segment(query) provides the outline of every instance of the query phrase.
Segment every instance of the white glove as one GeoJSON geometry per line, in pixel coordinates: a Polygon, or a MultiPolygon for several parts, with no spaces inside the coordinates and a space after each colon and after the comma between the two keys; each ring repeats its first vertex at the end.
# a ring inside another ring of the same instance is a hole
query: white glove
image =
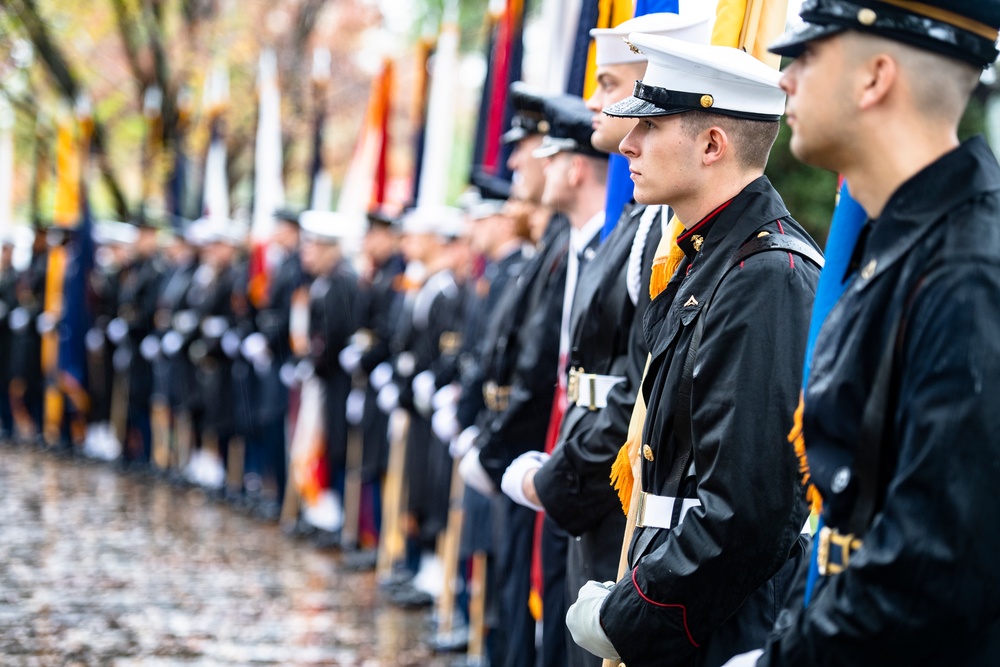
{"type": "Polygon", "coordinates": [[[235,359],[240,352],[241,340],[238,333],[232,329],[228,329],[223,335],[220,342],[221,347],[225,355],[230,359],[235,359]]]}
{"type": "Polygon", "coordinates": [[[244,339],[240,345],[239,351],[247,360],[256,365],[267,365],[270,361],[270,353],[266,336],[258,331],[250,334],[244,339]]]}
{"type": "Polygon", "coordinates": [[[544,511],[543,507],[533,502],[526,497],[523,488],[524,479],[529,472],[541,468],[551,455],[537,451],[529,451],[519,456],[509,465],[502,478],[501,487],[504,493],[518,504],[536,511],[544,511]]]}
{"type": "Polygon", "coordinates": [[[105,337],[104,332],[99,328],[95,327],[88,330],[85,336],[85,346],[89,352],[95,353],[101,350],[105,341],[105,337]]]}
{"type": "Polygon", "coordinates": [[[453,459],[461,459],[471,450],[480,432],[480,428],[474,425],[466,428],[456,437],[451,440],[449,446],[449,453],[453,459]]]}
{"type": "Polygon", "coordinates": [[[457,436],[459,429],[459,425],[457,419],[456,411],[454,406],[447,406],[434,412],[431,421],[432,428],[434,433],[442,442],[447,443],[457,436]]]}
{"type": "Polygon", "coordinates": [[[351,343],[342,349],[338,356],[339,362],[342,368],[348,375],[352,375],[357,369],[360,364],[362,353],[361,347],[355,343],[351,343]]]}
{"type": "Polygon", "coordinates": [[[346,403],[346,419],[349,425],[356,426],[361,424],[364,415],[365,399],[365,389],[353,388],[348,395],[346,403]]]}
{"type": "Polygon", "coordinates": [[[388,414],[392,412],[398,405],[400,391],[397,385],[393,383],[389,383],[382,387],[378,392],[376,400],[376,404],[383,413],[388,414]]]}
{"type": "Polygon", "coordinates": [[[299,382],[296,376],[296,367],[294,363],[290,362],[286,362],[279,368],[279,376],[280,380],[285,387],[290,389],[298,386],[299,382]]]}
{"type": "Polygon", "coordinates": [[[394,373],[393,368],[390,362],[386,361],[377,365],[372,371],[369,377],[369,384],[376,392],[379,391],[391,381],[394,373]]]}
{"type": "Polygon", "coordinates": [[[310,359],[302,359],[296,364],[294,374],[296,380],[300,385],[313,377],[315,373],[314,365],[310,359]]]}
{"type": "Polygon", "coordinates": [[[128,333],[129,328],[126,322],[120,317],[116,317],[109,322],[107,329],[108,338],[116,345],[121,343],[128,333]]]}
{"type": "Polygon", "coordinates": [[[578,599],[567,609],[566,624],[574,640],[580,647],[601,658],[619,660],[620,656],[611,642],[600,623],[600,608],[615,583],[609,581],[602,583],[595,581],[588,581],[579,591],[578,599]]]}
{"type": "Polygon", "coordinates": [[[444,386],[437,390],[432,399],[432,406],[434,410],[440,410],[447,406],[452,406],[456,404],[461,393],[461,386],[455,383],[451,383],[444,386]]]}
{"type": "Polygon", "coordinates": [[[464,482],[470,487],[485,496],[492,497],[496,495],[497,491],[492,479],[486,472],[479,460],[480,451],[477,449],[472,449],[463,457],[459,465],[459,473],[464,482]]]}
{"type": "Polygon", "coordinates": [[[152,361],[158,357],[160,352],[161,347],[159,339],[153,334],[148,335],[141,341],[139,349],[141,356],[147,361],[152,361]]]}
{"type": "Polygon", "coordinates": [[[182,334],[175,330],[171,330],[164,334],[161,343],[161,348],[164,354],[168,357],[174,357],[180,350],[183,345],[184,339],[182,334]]]}
{"type": "Polygon", "coordinates": [[[37,316],[36,323],[37,334],[44,335],[55,329],[57,323],[53,315],[47,312],[42,312],[37,316]]]}
{"type": "Polygon", "coordinates": [[[19,332],[27,326],[30,320],[30,315],[26,309],[22,307],[16,307],[11,313],[9,319],[9,324],[12,330],[16,332],[19,332]]]}
{"type": "Polygon", "coordinates": [[[426,416],[430,415],[432,411],[432,407],[431,403],[433,396],[437,389],[435,376],[433,372],[429,370],[425,370],[415,376],[412,381],[411,385],[413,392],[414,407],[421,413],[426,416]]]}
{"type": "Polygon", "coordinates": [[[760,657],[763,653],[763,649],[759,649],[734,656],[722,667],[755,667],[760,657]]]}

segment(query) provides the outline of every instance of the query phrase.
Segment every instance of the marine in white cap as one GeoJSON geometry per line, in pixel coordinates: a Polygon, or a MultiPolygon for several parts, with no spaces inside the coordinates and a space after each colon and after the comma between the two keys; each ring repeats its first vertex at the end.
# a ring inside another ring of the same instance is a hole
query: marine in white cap
{"type": "Polygon", "coordinates": [[[647,70],[631,97],[604,110],[610,115],[638,120],[619,147],[630,163],[637,202],[670,205],[687,227],[677,242],[686,255],[666,289],[648,307],[643,328],[652,355],[642,392],[649,406],[643,432],[642,493],[626,574],[620,582],[587,582],[566,621],[576,642],[602,658],[620,658],[631,667],[650,665],[717,665],[765,638],[801,552],[794,547],[807,513],[798,484],[797,458],[785,442],[797,401],[808,318],[822,259],[815,244],[793,219],[763,173],[784,103],[776,72],[736,49],[695,44],[661,36],[630,34],[629,41],[649,58],[647,70]]]}

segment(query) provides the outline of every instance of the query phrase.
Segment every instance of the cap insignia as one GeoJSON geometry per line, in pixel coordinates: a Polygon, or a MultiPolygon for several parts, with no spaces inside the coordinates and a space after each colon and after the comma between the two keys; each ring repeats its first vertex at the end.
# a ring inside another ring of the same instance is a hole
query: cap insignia
{"type": "Polygon", "coordinates": [[[544,120],[538,121],[537,128],[538,132],[544,134],[548,132],[550,128],[548,121],[544,120]]]}
{"type": "Polygon", "coordinates": [[[703,108],[708,108],[714,105],[714,99],[712,95],[706,94],[701,96],[700,103],[703,108]]]}
{"type": "Polygon", "coordinates": [[[624,36],[622,39],[632,52],[638,55],[641,55],[641,50],[632,43],[624,36]]]}
{"type": "Polygon", "coordinates": [[[857,18],[859,23],[865,26],[870,26],[874,24],[878,17],[875,11],[869,8],[863,8],[858,11],[857,18]]]}

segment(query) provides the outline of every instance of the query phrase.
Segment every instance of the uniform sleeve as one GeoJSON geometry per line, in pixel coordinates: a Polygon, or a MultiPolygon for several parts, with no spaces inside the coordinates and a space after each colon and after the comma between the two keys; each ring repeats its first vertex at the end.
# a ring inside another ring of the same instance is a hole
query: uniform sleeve
{"type": "Polygon", "coordinates": [[[759,664],[769,667],[788,665],[992,664],[997,656],[976,652],[991,641],[995,650],[1000,604],[1000,570],[996,567],[1000,546],[1000,505],[996,501],[997,473],[1000,468],[1000,417],[996,397],[1000,395],[1000,279],[996,268],[965,264],[940,271],[925,280],[906,321],[898,405],[895,412],[898,458],[882,509],[844,572],[831,578],[815,595],[807,610],[799,606],[785,629],[774,634],[759,664]]]}
{"type": "Polygon", "coordinates": [[[678,528],[657,537],[653,547],[614,588],[602,607],[601,622],[625,663],[652,664],[658,655],[674,656],[668,664],[681,664],[758,588],[765,584],[786,561],[806,515],[794,452],[786,440],[799,393],[803,353],[818,270],[805,262],[791,262],[786,253],[768,252],[750,258],[721,284],[707,312],[703,338],[697,354],[692,397],[692,424],[698,499],[702,505],[691,510],[678,528]]]}
{"type": "Polygon", "coordinates": [[[648,353],[642,333],[642,311],[637,310],[629,327],[629,350],[624,360],[626,381],[618,383],[610,391],[607,398],[607,406],[588,419],[585,428],[577,429],[536,474],[535,485],[541,501],[550,517],[570,534],[580,535],[597,527],[610,511],[621,512],[621,502],[610,481],[611,467],[621,447],[627,439],[629,422],[648,353]]]}

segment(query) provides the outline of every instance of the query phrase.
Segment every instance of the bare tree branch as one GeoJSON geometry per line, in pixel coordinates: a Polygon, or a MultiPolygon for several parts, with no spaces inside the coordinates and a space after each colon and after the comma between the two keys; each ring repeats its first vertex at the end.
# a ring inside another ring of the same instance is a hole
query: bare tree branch
{"type": "MultiPolygon", "coordinates": [[[[81,90],[77,80],[62,52],[51,39],[47,25],[41,18],[34,0],[9,0],[9,5],[27,32],[35,48],[55,82],[58,90],[71,105],[75,103],[81,90]]],[[[113,199],[117,214],[127,220],[130,215],[128,206],[111,164],[105,147],[104,128],[103,123],[94,118],[93,150],[96,154],[101,173],[113,199]]]]}

